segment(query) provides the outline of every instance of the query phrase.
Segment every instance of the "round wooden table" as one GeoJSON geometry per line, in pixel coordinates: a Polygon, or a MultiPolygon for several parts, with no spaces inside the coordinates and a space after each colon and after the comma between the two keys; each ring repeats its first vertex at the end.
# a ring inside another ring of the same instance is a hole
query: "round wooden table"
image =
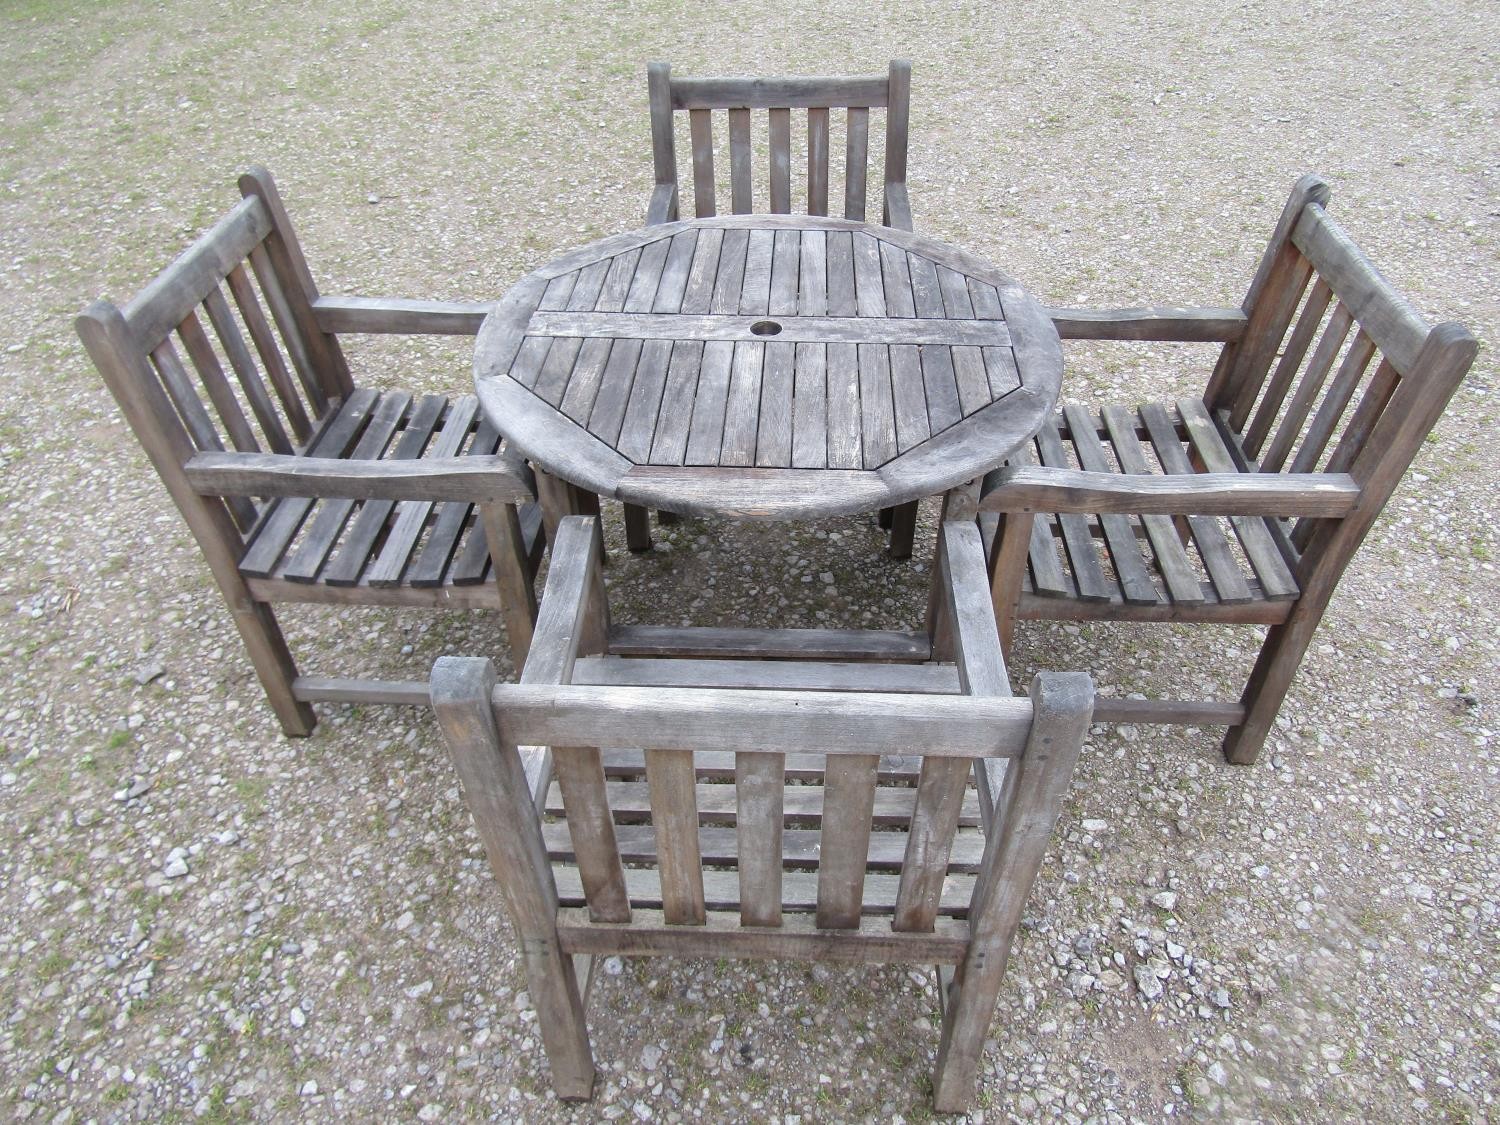
{"type": "Polygon", "coordinates": [[[477,391],[486,415],[507,439],[543,470],[591,492],[668,512],[761,518],[813,518],[886,508],[947,490],[992,470],[1040,428],[1055,406],[1063,367],[1058,334],[1039,304],[1008,276],[962,250],[911,232],[839,219],[784,215],[734,215],[664,224],[598,241],[524,277],[488,314],[479,333],[475,362],[477,391]]]}

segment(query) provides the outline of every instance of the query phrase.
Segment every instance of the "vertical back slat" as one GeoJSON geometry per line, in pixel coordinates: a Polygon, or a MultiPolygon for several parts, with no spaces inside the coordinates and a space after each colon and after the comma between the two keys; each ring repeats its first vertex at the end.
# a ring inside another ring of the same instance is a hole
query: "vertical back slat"
{"type": "Polygon", "coordinates": [[[553,747],[553,774],[559,784],[572,845],[591,919],[598,922],[627,923],[631,917],[631,910],[605,785],[605,777],[599,750],[591,747],[553,747]]]}
{"type": "Polygon", "coordinates": [[[1350,311],[1341,303],[1336,306],[1295,390],[1260,466],[1262,472],[1280,472],[1297,438],[1301,433],[1308,414],[1353,323],[1350,311]]]}
{"type": "MultiPolygon", "coordinates": [[[[195,446],[201,451],[223,451],[222,442],[169,337],[152,350],[151,358],[168,396],[177,410],[195,446]]],[[[249,497],[225,497],[225,501],[236,526],[242,531],[249,530],[256,518],[256,507],[249,497]]]]}
{"type": "Polygon", "coordinates": [[[808,109],[807,181],[808,201],[808,214],[823,216],[828,214],[829,180],[829,110],[824,107],[808,109]]]}
{"type": "Polygon", "coordinates": [[[770,207],[771,213],[789,213],[791,208],[790,169],[791,154],[790,145],[790,110],[786,108],[773,108],[768,111],[768,127],[770,154],[769,161],[769,187],[770,207]]]}
{"type": "Polygon", "coordinates": [[[864,886],[879,760],[878,755],[839,755],[829,757],[826,763],[818,874],[817,926],[827,929],[849,929],[858,927],[862,911],[864,886]]]}
{"type": "Polygon", "coordinates": [[[230,386],[217,357],[195,313],[191,313],[178,325],[178,332],[190,359],[235,449],[241,452],[260,452],[259,444],[230,386]]]}
{"type": "Polygon", "coordinates": [[[1363,448],[1364,444],[1389,402],[1399,381],[1399,376],[1393,364],[1383,356],[1381,361],[1325,468],[1330,473],[1346,472],[1363,448]]]}
{"type": "Polygon", "coordinates": [[[1283,253],[1283,259],[1269,277],[1265,291],[1251,312],[1242,341],[1244,350],[1239,352],[1235,387],[1229,409],[1231,427],[1237,430],[1242,429],[1259,394],[1267,373],[1313,274],[1311,263],[1288,244],[1283,253]]]}
{"type": "Polygon", "coordinates": [[[784,761],[783,755],[770,753],[738,753],[735,759],[736,823],[741,925],[750,926],[780,926],[782,912],[782,860],[784,761]]]}
{"type": "Polygon", "coordinates": [[[297,324],[270,259],[263,246],[256,246],[250,253],[251,267],[277,327],[280,336],[315,414],[321,416],[326,410],[329,402],[300,334],[297,324]]]}
{"type": "Polygon", "coordinates": [[[264,369],[271,381],[299,444],[306,442],[312,433],[312,426],[301,397],[297,392],[273,333],[241,262],[226,274],[226,281],[264,369]]]}
{"type": "Polygon", "coordinates": [[[1279,413],[1288,391],[1319,327],[1332,297],[1332,290],[1322,278],[1317,278],[1275,371],[1267,384],[1265,392],[1245,434],[1243,449],[1251,456],[1258,454],[1279,413]]]}
{"type": "Polygon", "coordinates": [[[849,107],[847,116],[844,218],[860,221],[865,220],[868,155],[868,133],[869,107],[849,107]]]}
{"type": "Polygon", "coordinates": [[[712,111],[705,109],[693,109],[689,113],[694,185],[695,216],[702,218],[716,216],[716,187],[714,175],[714,162],[712,120],[712,111]]]}
{"type": "Polygon", "coordinates": [[[286,454],[293,453],[293,447],[275,411],[264,383],[221,291],[216,287],[205,296],[204,305],[215,332],[227,356],[272,452],[286,454]]]}
{"type": "Polygon", "coordinates": [[[706,921],[696,799],[693,755],[691,751],[647,749],[644,754],[653,825],[656,840],[663,913],[667,923],[701,925],[706,921]]]}
{"type": "Polygon", "coordinates": [[[749,109],[740,108],[728,110],[730,146],[731,200],[733,213],[739,214],[750,213],[752,209],[752,183],[750,113],[749,109]]]}
{"type": "Polygon", "coordinates": [[[1293,474],[1313,471],[1375,353],[1374,343],[1362,329],[1358,332],[1303,438],[1291,467],[1293,474]]]}
{"type": "Polygon", "coordinates": [[[892,928],[901,932],[931,932],[934,927],[952,844],[968,785],[968,777],[973,764],[967,758],[925,758],[920,768],[914,811],[908,828],[907,843],[901,870],[892,928]]]}

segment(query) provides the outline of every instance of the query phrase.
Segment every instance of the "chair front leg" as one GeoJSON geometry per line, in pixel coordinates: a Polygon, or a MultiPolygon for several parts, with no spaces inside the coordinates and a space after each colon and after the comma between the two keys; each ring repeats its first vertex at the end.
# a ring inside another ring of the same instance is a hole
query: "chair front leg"
{"type": "Polygon", "coordinates": [[[518,514],[514,504],[497,502],[479,505],[479,510],[490,551],[502,618],[504,622],[514,667],[518,674],[524,664],[530,647],[537,614],[537,602],[529,571],[528,560],[518,514]]]}

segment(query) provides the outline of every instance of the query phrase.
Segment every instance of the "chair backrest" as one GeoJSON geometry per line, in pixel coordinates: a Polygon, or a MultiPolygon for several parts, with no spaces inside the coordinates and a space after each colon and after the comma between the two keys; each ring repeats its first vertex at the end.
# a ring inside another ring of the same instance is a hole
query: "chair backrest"
{"type": "Polygon", "coordinates": [[[766,110],[769,157],[767,176],[770,212],[792,212],[792,110],[807,110],[805,206],[810,215],[829,215],[831,130],[830,109],[846,109],[842,128],[846,156],[843,182],[844,218],[865,220],[871,110],[885,110],[884,184],[904,183],[906,175],[910,78],[909,62],[891,61],[887,74],[860,78],[833,77],[743,78],[673,78],[668,63],[650,63],[648,73],[655,181],[658,185],[679,183],[673,121],[675,110],[688,113],[691,149],[694,211],[699,218],[718,214],[713,114],[725,112],[729,155],[729,196],[732,213],[750,213],[754,208],[752,110],[766,110]]]}
{"type": "MultiPolygon", "coordinates": [[[[1478,345],[1465,327],[1454,322],[1431,327],[1392,286],[1325,210],[1330,191],[1323,181],[1308,175],[1295,186],[1243,306],[1248,319],[1242,340],[1225,348],[1205,396],[1205,404],[1235,439],[1230,448],[1244,469],[1266,472],[1347,472],[1355,477],[1378,513],[1468,370],[1478,345]]],[[[1300,549],[1310,542],[1321,521],[1307,516],[1293,531],[1293,543],[1300,549]]]]}
{"type": "MultiPolygon", "coordinates": [[[[318,295],[270,174],[256,167],[240,178],[241,202],[121,309],[105,301],[96,301],[75,322],[80,336],[150,458],[175,494],[186,484],[180,469],[196,451],[224,451],[288,453],[304,450],[332,409],[353,391],[349,370],[335,337],[319,329],[312,306],[318,295]]],[[[256,520],[257,506],[245,497],[225,501],[234,524],[243,532],[256,520]]]]}

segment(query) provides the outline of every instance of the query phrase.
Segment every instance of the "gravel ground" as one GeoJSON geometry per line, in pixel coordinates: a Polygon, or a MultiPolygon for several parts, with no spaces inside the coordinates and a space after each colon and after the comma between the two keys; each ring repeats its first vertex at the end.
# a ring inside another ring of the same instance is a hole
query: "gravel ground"
{"type": "MultiPolygon", "coordinates": [[[[1423,313],[1498,339],[1496,10],[1486,3],[1193,5],[859,5],[837,2],[800,16],[779,5],[574,4],[93,4],[13,0],[0,9],[0,458],[6,468],[0,522],[0,801],[0,1105],[21,1120],[411,1119],[922,1120],[937,1017],[927,977],[905,971],[689,962],[609,962],[592,1003],[600,1091],[592,1106],[572,1110],[553,1101],[515,946],[431,719],[417,710],[328,708],[313,739],[286,741],[273,724],[196,550],[73,335],[69,320],[94,295],[127,296],[234,200],[233,175],[252,161],[276,171],[324,291],[485,299],[566,246],[640,222],[649,180],[643,63],[664,56],[686,73],[875,72],[894,54],[914,60],[912,195],[919,228],[996,260],[1050,303],[1236,302],[1294,176],[1313,169],[1333,182],[1333,210],[1423,313]]],[[[1095,728],[1037,888],[986,1049],[977,1119],[1495,1120],[1500,1030],[1496,575],[1495,363],[1488,348],[1340,589],[1260,765],[1224,766],[1212,730],[1095,728]]],[[[623,619],[902,625],[921,614],[926,565],[888,563],[867,519],[787,530],[684,521],[645,559],[625,557],[614,511],[612,588],[623,619]]],[[[1231,691],[1257,645],[1251,629],[1024,627],[1014,668],[1090,668],[1109,692],[1231,691]]],[[[499,622],[485,615],[291,610],[292,644],[308,668],[420,677],[440,653],[489,653],[511,672],[499,622]]],[[[1201,386],[1211,352],[1070,347],[1065,397],[1160,397],[1201,386]]],[[[363,382],[459,391],[470,384],[466,341],[382,342],[351,348],[363,382]]]]}

